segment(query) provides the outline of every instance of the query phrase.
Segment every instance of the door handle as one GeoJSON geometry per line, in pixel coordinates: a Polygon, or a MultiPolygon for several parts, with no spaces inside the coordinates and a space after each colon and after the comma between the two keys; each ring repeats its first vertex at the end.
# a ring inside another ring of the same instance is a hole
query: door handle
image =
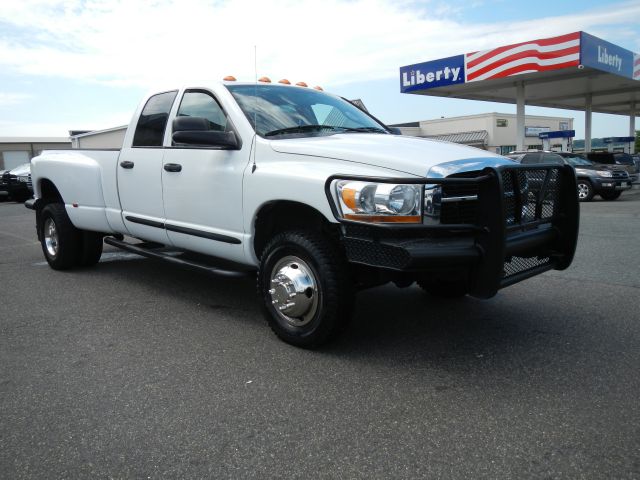
{"type": "Polygon", "coordinates": [[[134,162],[130,161],[121,161],[120,164],[121,167],[125,169],[132,169],[134,166],[134,162]]]}
{"type": "Polygon", "coordinates": [[[168,163],[164,165],[164,170],[168,172],[180,172],[182,169],[182,165],[173,163],[168,163]]]}

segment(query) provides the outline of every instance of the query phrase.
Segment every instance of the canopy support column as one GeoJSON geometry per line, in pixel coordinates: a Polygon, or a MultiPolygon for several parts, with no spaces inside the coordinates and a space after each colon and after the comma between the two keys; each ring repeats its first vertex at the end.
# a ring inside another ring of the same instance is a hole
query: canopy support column
{"type": "Polygon", "coordinates": [[[584,147],[585,153],[591,151],[592,131],[592,94],[588,93],[585,97],[585,142],[584,147]]]}
{"type": "MultiPolygon", "coordinates": [[[[635,130],[635,124],[636,108],[637,106],[635,102],[631,102],[630,119],[629,136],[634,137],[634,139],[636,135],[635,130]]],[[[631,147],[630,153],[632,154],[636,153],[635,150],[635,142],[632,142],[631,147]]]]}
{"type": "Polygon", "coordinates": [[[516,103],[517,107],[516,114],[516,151],[522,151],[525,149],[524,143],[525,137],[525,90],[524,83],[520,81],[516,83],[516,103]]]}

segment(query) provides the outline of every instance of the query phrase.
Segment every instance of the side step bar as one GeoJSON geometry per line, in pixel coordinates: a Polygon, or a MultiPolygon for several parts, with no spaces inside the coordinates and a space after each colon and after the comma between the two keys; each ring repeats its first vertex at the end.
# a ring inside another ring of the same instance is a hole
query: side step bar
{"type": "Polygon", "coordinates": [[[172,263],[182,267],[202,272],[219,276],[240,277],[248,275],[251,272],[238,270],[236,271],[217,268],[207,264],[179,258],[171,255],[166,252],[155,251],[111,237],[105,237],[103,242],[126,251],[134,253],[145,257],[157,259],[172,263]]]}

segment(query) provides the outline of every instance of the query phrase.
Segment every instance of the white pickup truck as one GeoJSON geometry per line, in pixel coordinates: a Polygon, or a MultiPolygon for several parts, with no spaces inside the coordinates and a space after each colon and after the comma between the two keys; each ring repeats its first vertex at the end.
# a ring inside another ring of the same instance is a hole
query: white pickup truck
{"type": "Polygon", "coordinates": [[[49,265],[58,270],[98,264],[104,242],[132,252],[219,273],[221,260],[226,271],[257,269],[259,296],[270,327],[284,341],[303,347],[315,347],[335,336],[350,319],[356,290],[391,282],[404,287],[416,282],[431,295],[492,297],[499,289],[550,269],[566,269],[571,263],[576,245],[579,214],[574,169],[565,165],[518,165],[505,158],[475,148],[393,134],[389,128],[343,98],[302,86],[227,81],[203,87],[178,88],[150,95],[141,102],[126,133],[122,150],[47,151],[32,160],[34,196],[26,205],[35,211],[38,237],[49,265]]]}

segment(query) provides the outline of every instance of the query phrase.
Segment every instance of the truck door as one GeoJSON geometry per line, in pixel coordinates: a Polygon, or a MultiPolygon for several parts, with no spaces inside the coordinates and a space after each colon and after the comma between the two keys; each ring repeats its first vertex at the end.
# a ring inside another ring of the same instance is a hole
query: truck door
{"type": "Polygon", "coordinates": [[[125,142],[118,161],[118,188],[122,210],[123,220],[128,231],[132,236],[165,244],[171,244],[164,228],[165,215],[162,196],[162,170],[164,150],[163,145],[164,135],[172,105],[177,95],[177,91],[159,93],[149,98],[141,112],[137,123],[132,141],[125,142]]]}
{"type": "MultiPolygon", "coordinates": [[[[244,260],[242,240],[243,229],[242,206],[242,176],[249,161],[251,144],[248,140],[235,149],[213,146],[174,144],[166,149],[163,161],[162,180],[167,233],[174,246],[194,251],[238,261],[244,260]]],[[[235,131],[230,119],[212,93],[206,90],[194,89],[185,91],[178,107],[176,116],[204,117],[210,130],[235,131]]]]}

